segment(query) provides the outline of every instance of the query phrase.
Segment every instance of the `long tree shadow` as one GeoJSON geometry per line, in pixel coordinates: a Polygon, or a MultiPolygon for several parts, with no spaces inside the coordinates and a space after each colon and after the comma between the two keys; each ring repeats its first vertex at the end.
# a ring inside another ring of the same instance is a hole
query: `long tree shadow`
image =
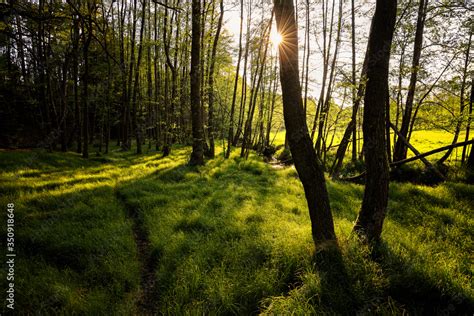
{"type": "Polygon", "coordinates": [[[315,267],[319,273],[321,288],[320,290],[321,294],[319,305],[320,304],[337,314],[345,314],[349,311],[356,311],[359,307],[353,287],[352,283],[353,281],[350,277],[345,265],[340,249],[334,245],[330,245],[326,249],[316,252],[314,256],[315,267]]]}
{"type": "MultiPolygon", "coordinates": [[[[474,310],[474,301],[472,297],[450,279],[445,277],[440,273],[437,275],[423,270],[421,266],[401,258],[400,254],[396,253],[385,243],[381,243],[377,248],[374,260],[380,264],[386,273],[389,283],[385,294],[391,297],[403,305],[405,309],[411,314],[430,315],[471,315],[474,310]],[[443,287],[439,286],[442,278],[443,287]]],[[[416,257],[416,250],[410,249],[411,256],[416,257]]]]}
{"type": "Polygon", "coordinates": [[[150,236],[152,258],[156,267],[157,288],[156,295],[161,312],[172,310],[174,314],[184,312],[197,308],[197,312],[239,313],[252,314],[258,312],[260,299],[272,293],[276,294],[288,290],[290,282],[295,280],[297,266],[283,268],[279,273],[279,280],[274,281],[272,289],[256,286],[252,277],[262,273],[267,269],[276,268],[272,262],[271,247],[262,235],[262,228],[265,218],[259,214],[258,208],[263,206],[271,197],[271,187],[277,177],[262,164],[231,159],[231,161],[218,160],[211,162],[205,171],[182,164],[164,170],[160,170],[142,178],[122,184],[119,189],[133,207],[139,210],[144,225],[150,236]],[[231,282],[232,287],[240,287],[246,291],[235,290],[232,296],[227,297],[218,291],[224,284],[219,282],[231,282]],[[215,274],[214,279],[208,277],[215,274]],[[196,302],[201,302],[195,307],[196,302]]]}

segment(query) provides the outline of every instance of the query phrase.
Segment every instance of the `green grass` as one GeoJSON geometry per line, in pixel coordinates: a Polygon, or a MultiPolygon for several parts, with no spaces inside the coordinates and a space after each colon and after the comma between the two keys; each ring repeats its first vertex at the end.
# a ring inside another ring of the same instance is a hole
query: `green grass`
{"type": "MultiPolygon", "coordinates": [[[[191,148],[178,147],[165,159],[154,151],[140,156],[118,152],[85,161],[75,154],[31,152],[0,152],[0,200],[3,205],[14,201],[16,216],[16,308],[23,313],[134,314],[140,291],[140,260],[133,236],[132,223],[125,206],[135,209],[149,237],[151,256],[157,282],[156,304],[159,314],[335,314],[397,314],[405,312],[427,314],[447,312],[470,315],[474,307],[474,292],[472,286],[474,221],[472,214],[474,203],[474,186],[449,182],[436,187],[397,183],[391,183],[389,209],[383,236],[384,243],[375,256],[355,241],[350,233],[362,200],[363,186],[329,181],[328,185],[341,252],[321,258],[314,255],[305,196],[294,168],[274,169],[252,154],[249,160],[242,160],[234,154],[226,161],[220,155],[198,168],[186,166],[191,148]]],[[[1,287],[5,288],[5,269],[1,269],[1,287]]]]}

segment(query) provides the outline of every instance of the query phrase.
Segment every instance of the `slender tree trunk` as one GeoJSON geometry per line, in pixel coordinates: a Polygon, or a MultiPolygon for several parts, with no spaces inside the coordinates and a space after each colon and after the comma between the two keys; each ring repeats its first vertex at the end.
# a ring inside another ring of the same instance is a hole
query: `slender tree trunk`
{"type": "Polygon", "coordinates": [[[243,74],[242,78],[243,78],[240,103],[239,114],[237,125],[237,130],[234,136],[233,142],[232,146],[236,146],[239,140],[242,129],[245,113],[244,114],[247,100],[247,69],[249,53],[250,45],[251,45],[250,40],[250,28],[252,16],[252,1],[250,1],[248,7],[247,21],[246,40],[244,56],[243,74]]]}
{"type": "Polygon", "coordinates": [[[248,150],[251,143],[251,135],[252,123],[256,105],[257,101],[258,94],[263,76],[263,72],[265,67],[268,48],[269,40],[268,40],[271,27],[271,24],[273,20],[273,12],[270,21],[266,29],[263,33],[263,42],[260,43],[265,43],[265,47],[262,55],[261,50],[261,44],[258,50],[257,65],[255,71],[255,75],[254,80],[257,83],[252,88],[249,107],[249,111],[246,122],[244,131],[242,148],[241,153],[241,157],[247,156],[248,150]]]}
{"type": "Polygon", "coordinates": [[[385,114],[386,118],[385,119],[385,124],[386,128],[385,132],[386,138],[386,146],[387,156],[389,163],[392,161],[391,152],[391,143],[390,134],[391,128],[390,123],[391,125],[390,118],[390,98],[389,91],[387,88],[386,94],[386,98],[385,107],[386,105],[385,114]]]}
{"type": "Polygon", "coordinates": [[[132,28],[131,32],[130,47],[130,55],[129,68],[127,88],[128,93],[126,103],[126,110],[125,114],[126,118],[125,136],[123,142],[124,145],[123,150],[131,150],[131,137],[130,133],[134,127],[135,116],[134,112],[135,112],[133,101],[134,95],[136,96],[134,89],[133,83],[135,62],[135,47],[136,43],[135,39],[136,33],[137,11],[137,0],[133,0],[133,9],[131,13],[133,13],[132,28]]]}
{"type": "Polygon", "coordinates": [[[243,9],[243,5],[244,1],[240,0],[240,19],[239,42],[239,49],[236,70],[234,82],[234,85],[230,115],[227,150],[224,157],[228,158],[230,156],[231,146],[233,141],[234,127],[234,118],[236,98],[238,86],[240,67],[242,55],[242,48],[243,14],[244,10],[243,9]]]}
{"type": "Polygon", "coordinates": [[[304,188],[309,210],[312,227],[312,234],[316,247],[329,242],[335,242],[336,238],[326,185],[322,168],[314,150],[312,142],[308,132],[301,96],[301,90],[298,69],[298,41],[293,2],[292,0],[274,0],[276,21],[278,30],[283,37],[283,42],[279,45],[280,76],[283,98],[284,117],[291,151],[297,171],[304,188]]]}
{"type": "MultiPolygon", "coordinates": [[[[342,24],[342,0],[339,0],[339,6],[337,27],[337,31],[334,54],[332,59],[328,85],[327,86],[327,90],[324,98],[324,102],[322,102],[321,110],[319,116],[318,136],[317,137],[315,146],[318,156],[325,155],[326,151],[326,135],[325,130],[327,127],[327,122],[330,109],[330,103],[334,81],[336,65],[340,43],[340,39],[342,24]]],[[[332,37],[332,30],[333,16],[331,19],[331,24],[330,41],[332,37]]],[[[327,55],[327,61],[329,61],[330,50],[328,50],[327,55]]],[[[335,3],[333,0],[333,7],[335,3]]],[[[331,10],[334,11],[334,8],[331,10]]]]}
{"type": "MultiPolygon", "coordinates": [[[[333,164],[331,168],[331,176],[333,179],[337,177],[342,166],[343,161],[352,134],[352,141],[353,149],[357,147],[357,114],[359,110],[360,104],[365,91],[366,78],[368,63],[368,50],[367,48],[364,60],[359,83],[356,96],[353,100],[353,104],[351,120],[347,126],[340,144],[337,151],[333,164]]],[[[354,158],[354,149],[352,153],[353,154],[352,158],[354,158]]],[[[357,151],[355,153],[357,156],[357,151]]]]}
{"type": "Polygon", "coordinates": [[[356,107],[357,100],[358,100],[357,96],[356,83],[356,49],[355,45],[356,41],[355,32],[355,1],[351,0],[351,39],[352,61],[352,83],[353,87],[352,92],[353,107],[352,112],[352,120],[354,120],[354,126],[352,129],[352,162],[355,162],[357,159],[357,130],[356,132],[358,106],[356,107]]]}
{"type": "MultiPolygon", "coordinates": [[[[400,130],[400,134],[407,138],[410,122],[412,118],[412,112],[415,93],[421,53],[423,42],[423,36],[428,0],[420,0],[419,5],[415,37],[414,48],[410,81],[404,113],[402,118],[402,122],[400,130]]],[[[395,161],[405,159],[407,154],[407,148],[401,139],[396,141],[393,160],[395,161]]]]}
{"type": "MultiPolygon", "coordinates": [[[[316,114],[314,118],[313,123],[311,134],[311,138],[313,142],[318,126],[318,122],[325,118],[321,118],[322,114],[321,114],[325,101],[325,95],[327,78],[329,67],[329,61],[331,48],[334,13],[335,0],[333,0],[331,14],[331,19],[329,35],[329,40],[327,32],[328,16],[328,6],[329,8],[328,0],[322,0],[321,3],[322,3],[323,33],[323,52],[322,50],[323,58],[323,65],[322,84],[320,94],[317,105],[316,114]]],[[[316,142],[320,141],[321,135],[318,135],[316,142]]]]}
{"type": "Polygon", "coordinates": [[[83,109],[83,150],[82,154],[83,158],[89,158],[89,142],[88,144],[89,136],[89,113],[88,109],[89,105],[88,94],[89,70],[89,48],[92,38],[92,13],[93,11],[89,4],[85,4],[88,6],[88,15],[82,18],[83,28],[82,32],[83,40],[83,56],[84,60],[83,81],[82,87],[83,89],[82,97],[83,109]]]}
{"type": "Polygon", "coordinates": [[[210,59],[210,63],[208,81],[208,106],[209,106],[208,110],[209,116],[208,120],[208,124],[209,148],[209,157],[214,158],[215,153],[215,149],[214,138],[216,130],[214,119],[214,70],[216,61],[217,47],[221,30],[224,12],[224,5],[223,0],[220,0],[219,7],[220,5],[220,10],[216,33],[214,39],[210,59]]]}
{"type": "MultiPolygon", "coordinates": [[[[456,143],[460,133],[463,120],[462,119],[465,107],[466,107],[465,102],[465,90],[468,73],[468,69],[470,56],[470,51],[472,39],[472,27],[471,29],[466,49],[465,59],[463,71],[463,75],[461,84],[460,99],[460,116],[458,120],[456,125],[453,139],[452,144],[456,143]]],[[[452,152],[454,148],[450,148],[437,162],[438,166],[443,163],[448,159],[452,152]]]]}
{"type": "MultiPolygon", "coordinates": [[[[471,88],[469,106],[468,119],[466,127],[465,141],[468,141],[470,134],[470,127],[472,119],[473,108],[474,98],[474,78],[472,78],[471,81],[471,88]]],[[[463,146],[462,158],[462,162],[464,165],[466,157],[467,153],[467,146],[463,146]]],[[[472,147],[471,150],[472,152],[472,147]]]]}
{"type": "Polygon", "coordinates": [[[79,52],[79,22],[76,14],[73,19],[73,69],[72,73],[73,79],[74,117],[74,132],[77,137],[77,142],[76,153],[82,153],[82,133],[81,112],[79,100],[79,89],[78,80],[79,72],[78,68],[79,52]]]}
{"type": "MultiPolygon", "coordinates": [[[[277,89],[277,80],[275,77],[273,80],[273,86],[271,92],[271,100],[270,107],[268,113],[267,123],[266,130],[266,136],[264,146],[264,148],[268,148],[270,145],[270,137],[272,125],[274,111],[276,99],[277,89]]],[[[277,66],[275,63],[274,69],[272,74],[272,78],[276,76],[277,70],[277,66]]]]}
{"type": "Polygon", "coordinates": [[[133,113],[133,127],[135,131],[137,151],[137,154],[142,154],[141,124],[138,119],[138,113],[139,111],[137,103],[137,97],[139,86],[139,82],[140,66],[142,57],[143,45],[143,38],[145,22],[146,5],[146,0],[142,0],[142,15],[140,32],[139,37],[139,43],[135,74],[134,86],[132,99],[133,113]]]}
{"type": "MultiPolygon", "coordinates": [[[[395,122],[395,126],[398,130],[399,123],[399,119],[402,108],[402,91],[403,75],[403,71],[405,56],[406,45],[403,43],[400,44],[401,48],[400,59],[398,65],[398,72],[399,70],[398,76],[397,97],[397,104],[395,122]]],[[[398,134],[394,133],[393,138],[393,143],[396,144],[397,140],[397,135],[398,134]]]]}
{"type": "Polygon", "coordinates": [[[415,111],[414,112],[411,120],[407,139],[410,140],[411,138],[412,133],[414,129],[414,125],[420,108],[424,101],[435,87],[436,87],[439,80],[444,77],[444,74],[446,70],[450,69],[451,64],[454,59],[455,59],[456,55],[453,55],[452,59],[448,62],[443,70],[436,79],[430,86],[429,88],[418,101],[415,107],[415,111]]]}
{"type": "Polygon", "coordinates": [[[204,154],[203,137],[203,121],[201,109],[200,88],[200,78],[201,74],[200,63],[201,43],[200,45],[201,37],[201,0],[192,0],[192,35],[191,58],[191,70],[190,74],[191,100],[192,129],[193,139],[193,148],[189,164],[192,165],[203,165],[204,161],[203,154],[204,154]]]}
{"type": "Polygon", "coordinates": [[[363,123],[364,151],[367,171],[365,191],[361,209],[354,228],[358,235],[368,241],[379,241],[387,208],[389,181],[389,166],[386,149],[386,134],[385,130],[386,122],[386,97],[388,93],[388,79],[390,52],[394,29],[397,10],[397,0],[377,0],[372,29],[369,38],[368,50],[369,54],[368,58],[367,81],[364,103],[364,118],[363,123]]]}

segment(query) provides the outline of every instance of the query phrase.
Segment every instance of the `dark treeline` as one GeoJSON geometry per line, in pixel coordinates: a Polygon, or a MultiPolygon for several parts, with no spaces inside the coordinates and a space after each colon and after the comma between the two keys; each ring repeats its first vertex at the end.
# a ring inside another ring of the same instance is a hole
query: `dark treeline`
{"type": "Polygon", "coordinates": [[[189,1],[174,0],[170,1],[71,1],[66,2],[46,1],[13,1],[8,5],[1,5],[2,14],[6,22],[2,32],[2,113],[1,147],[34,147],[39,145],[50,150],[74,150],[87,157],[90,151],[108,153],[111,141],[115,142],[124,150],[134,150],[140,154],[144,145],[169,154],[173,144],[192,144],[192,113],[199,114],[205,155],[213,157],[217,140],[230,139],[230,145],[244,144],[242,156],[247,155],[250,148],[266,148],[271,140],[270,134],[275,128],[274,117],[276,82],[275,54],[270,51],[268,38],[272,19],[264,13],[269,8],[260,3],[255,7],[247,7],[255,11],[255,23],[249,23],[239,50],[240,70],[244,69],[244,76],[239,76],[232,64],[231,36],[223,27],[224,1],[203,1],[199,7],[199,28],[191,38],[195,13],[189,1]],[[199,39],[197,61],[199,70],[193,80],[192,43],[199,39]],[[199,81],[197,91],[191,92],[195,80],[199,81]],[[191,106],[199,98],[198,106],[191,111],[191,106]]]}

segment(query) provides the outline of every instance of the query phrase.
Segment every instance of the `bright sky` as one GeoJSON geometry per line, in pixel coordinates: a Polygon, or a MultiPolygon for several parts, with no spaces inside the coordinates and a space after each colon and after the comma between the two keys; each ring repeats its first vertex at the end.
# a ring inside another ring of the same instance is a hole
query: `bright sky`
{"type": "MultiPolygon", "coordinates": [[[[311,51],[309,65],[309,76],[310,78],[308,95],[312,97],[318,98],[320,93],[322,77],[322,55],[321,51],[322,41],[322,33],[320,29],[322,24],[321,11],[321,4],[312,3],[311,6],[311,28],[310,43],[311,51]]],[[[370,10],[374,1],[367,1],[361,8],[356,16],[357,36],[357,50],[365,52],[365,48],[370,24],[370,10]]],[[[237,1],[226,0],[224,17],[225,27],[232,35],[234,39],[235,47],[238,47],[240,20],[240,5],[237,1]]],[[[349,30],[350,26],[350,2],[345,2],[343,10],[343,29],[342,42],[339,51],[339,63],[347,63],[350,68],[351,57],[350,36],[349,30]]],[[[300,66],[303,62],[303,53],[304,35],[305,15],[306,9],[304,4],[300,4],[298,9],[299,15],[299,34],[300,54],[299,52],[300,66]]],[[[262,9],[255,7],[252,14],[255,19],[260,20],[262,15],[262,9]]],[[[276,25],[273,25],[271,35],[272,41],[279,36],[276,31],[276,25]]],[[[244,33],[246,29],[246,11],[244,14],[244,33]]],[[[361,63],[364,56],[356,56],[358,62],[361,63]]],[[[265,14],[269,17],[271,13],[267,6],[265,14]]],[[[335,15],[334,28],[336,28],[337,12],[336,7],[335,15]]],[[[332,52],[334,51],[334,41],[333,39],[332,52]]],[[[274,46],[273,54],[277,51],[274,46]]]]}
{"type": "MultiPolygon", "coordinates": [[[[309,65],[309,75],[310,79],[308,95],[315,98],[319,98],[322,79],[322,45],[323,41],[322,32],[322,1],[310,0],[310,43],[311,51],[309,65]]],[[[356,56],[357,64],[361,66],[366,49],[370,24],[375,6],[375,0],[356,1],[356,56]]],[[[434,35],[425,34],[424,43],[426,47],[422,53],[422,61],[424,69],[429,69],[426,75],[430,76],[433,82],[439,76],[452,57],[454,51],[439,53],[440,46],[432,45],[429,37],[434,35]],[[435,55],[438,59],[432,59],[435,55]]],[[[350,32],[351,26],[350,1],[343,1],[342,30],[342,40],[338,56],[338,67],[343,66],[345,73],[350,74],[351,68],[351,37],[350,32]]],[[[238,44],[240,18],[240,1],[234,0],[225,0],[225,27],[233,36],[236,48],[238,44]]],[[[457,38],[465,42],[463,35],[459,36],[459,27],[455,27],[463,17],[450,17],[447,22],[446,17],[439,17],[432,21],[431,28],[439,27],[439,31],[446,39],[445,44],[452,45],[451,40],[457,38]]],[[[303,61],[304,26],[306,20],[305,16],[306,10],[305,4],[306,0],[299,0],[299,5],[297,9],[299,22],[299,40],[300,48],[299,59],[301,68],[303,61]]],[[[260,22],[263,10],[259,7],[261,0],[245,0],[245,7],[249,1],[253,1],[252,10],[252,18],[260,22]]],[[[463,57],[460,53],[455,62],[442,77],[446,78],[453,75],[463,62],[463,57]]],[[[335,7],[334,30],[334,36],[331,48],[331,55],[333,57],[338,9],[335,7]]],[[[344,89],[335,89],[333,96],[339,104],[344,89]]],[[[266,1],[266,5],[264,15],[269,18],[271,9],[271,1],[266,1]]],[[[398,67],[398,61],[396,55],[392,54],[391,67],[398,67]]],[[[412,43],[407,46],[407,63],[411,58],[412,43]]],[[[248,13],[244,12],[244,33],[246,29],[245,20],[248,13]]],[[[408,85],[408,76],[404,77],[404,86],[408,85]]],[[[411,20],[416,19],[416,12],[412,12],[411,20]]],[[[275,39],[275,25],[271,36],[275,39]]],[[[357,67],[357,74],[360,74],[360,67],[357,67]]],[[[439,43],[438,38],[433,39],[439,43]]]]}

